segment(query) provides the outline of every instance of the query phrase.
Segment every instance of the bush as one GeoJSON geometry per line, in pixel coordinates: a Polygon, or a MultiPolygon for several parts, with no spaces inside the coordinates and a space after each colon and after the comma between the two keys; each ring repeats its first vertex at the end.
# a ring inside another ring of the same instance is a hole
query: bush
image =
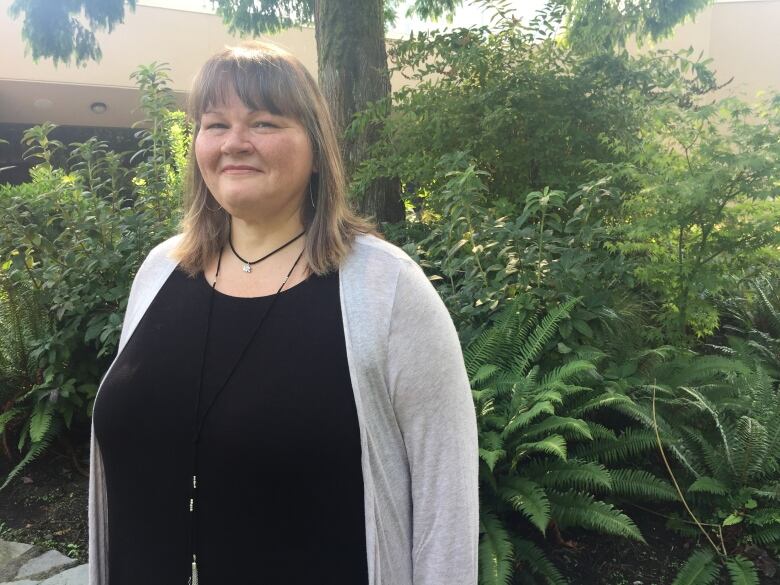
{"type": "Polygon", "coordinates": [[[0,197],[7,212],[0,219],[0,255],[3,281],[9,291],[29,291],[37,302],[12,306],[10,294],[3,299],[8,319],[2,325],[13,326],[14,320],[38,320],[41,306],[46,310],[45,328],[26,328],[19,337],[29,351],[34,377],[28,391],[11,390],[11,398],[0,405],[0,428],[6,430],[20,423],[18,449],[25,455],[5,480],[4,487],[65,428],[70,428],[74,420],[88,420],[99,380],[117,346],[128,292],[136,269],[151,247],[175,232],[178,223],[184,146],[189,130],[184,126],[182,115],[168,112],[172,103],[165,66],[157,65],[141,69],[136,76],[143,93],[142,106],[149,117],[144,128],[138,130],[139,150],[134,156],[136,167],[126,168],[122,155],[111,151],[106,143],[94,139],[66,146],[47,138],[54,126],[49,123],[26,131],[24,139],[29,148],[27,155],[40,161],[31,171],[32,183],[0,186],[0,197]],[[58,168],[52,164],[63,153],[68,163],[58,168]]]}

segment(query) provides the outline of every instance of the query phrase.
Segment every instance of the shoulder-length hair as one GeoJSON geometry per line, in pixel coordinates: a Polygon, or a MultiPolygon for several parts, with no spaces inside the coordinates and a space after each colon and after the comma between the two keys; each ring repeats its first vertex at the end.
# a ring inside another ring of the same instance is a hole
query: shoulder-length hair
{"type": "Polygon", "coordinates": [[[173,253],[183,269],[193,277],[221,252],[229,237],[229,215],[218,204],[206,185],[195,158],[194,146],[203,113],[211,107],[225,104],[232,89],[249,109],[264,109],[274,114],[292,117],[305,127],[312,146],[315,170],[310,180],[310,188],[316,207],[309,205],[310,196],[304,199],[301,221],[307,233],[305,255],[311,271],[320,275],[336,270],[348,252],[356,233],[369,233],[381,237],[374,223],[352,212],[346,197],[346,179],[337,136],[328,107],[313,78],[299,60],[289,53],[269,43],[253,41],[234,47],[227,47],[210,58],[196,76],[189,98],[188,113],[194,124],[184,196],[182,228],[183,236],[173,253]]]}

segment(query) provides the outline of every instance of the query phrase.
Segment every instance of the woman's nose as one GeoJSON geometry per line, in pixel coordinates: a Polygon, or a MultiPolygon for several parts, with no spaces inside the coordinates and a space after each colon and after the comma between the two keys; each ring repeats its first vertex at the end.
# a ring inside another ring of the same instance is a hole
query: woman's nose
{"type": "Polygon", "coordinates": [[[224,137],[221,147],[222,152],[226,154],[231,154],[245,152],[252,148],[251,142],[248,140],[247,129],[234,126],[228,130],[224,137]]]}

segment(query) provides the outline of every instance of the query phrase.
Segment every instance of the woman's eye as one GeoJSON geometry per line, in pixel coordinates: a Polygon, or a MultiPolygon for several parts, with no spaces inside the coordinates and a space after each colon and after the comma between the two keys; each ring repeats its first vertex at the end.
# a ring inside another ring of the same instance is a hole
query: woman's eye
{"type": "Polygon", "coordinates": [[[213,129],[220,128],[224,128],[226,127],[224,124],[220,123],[211,123],[206,125],[206,129],[213,129]]]}
{"type": "Polygon", "coordinates": [[[272,128],[276,126],[270,122],[266,121],[257,121],[255,122],[254,122],[253,126],[259,128],[272,128]]]}

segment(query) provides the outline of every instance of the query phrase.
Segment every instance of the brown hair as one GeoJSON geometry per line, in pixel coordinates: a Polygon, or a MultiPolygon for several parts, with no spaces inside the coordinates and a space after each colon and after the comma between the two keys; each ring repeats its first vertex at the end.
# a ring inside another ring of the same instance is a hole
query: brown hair
{"type": "Polygon", "coordinates": [[[305,127],[312,145],[316,172],[312,175],[310,187],[315,197],[316,208],[303,204],[301,221],[307,233],[305,255],[311,270],[320,275],[336,270],[349,250],[356,233],[369,233],[381,237],[372,221],[357,215],[351,210],[346,197],[345,173],[334,125],[326,103],[313,78],[297,58],[272,44],[254,41],[235,47],[228,47],[211,57],[202,67],[195,79],[189,98],[188,113],[194,123],[184,198],[183,237],[173,254],[187,273],[194,275],[200,272],[221,250],[227,243],[230,216],[219,206],[207,187],[194,156],[194,146],[203,113],[210,107],[224,103],[232,89],[249,109],[265,109],[274,114],[293,117],[305,127]]]}

